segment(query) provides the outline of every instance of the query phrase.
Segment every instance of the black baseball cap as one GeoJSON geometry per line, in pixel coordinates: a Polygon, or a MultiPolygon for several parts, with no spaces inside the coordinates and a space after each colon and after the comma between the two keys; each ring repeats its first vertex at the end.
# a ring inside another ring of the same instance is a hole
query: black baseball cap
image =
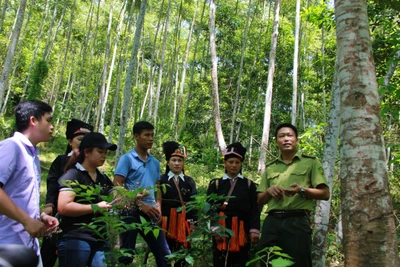
{"type": "Polygon", "coordinates": [[[117,149],[117,145],[115,144],[108,143],[104,135],[98,132],[92,132],[85,134],[84,137],[81,142],[79,147],[81,151],[86,148],[93,147],[111,150],[114,151],[117,149]]]}

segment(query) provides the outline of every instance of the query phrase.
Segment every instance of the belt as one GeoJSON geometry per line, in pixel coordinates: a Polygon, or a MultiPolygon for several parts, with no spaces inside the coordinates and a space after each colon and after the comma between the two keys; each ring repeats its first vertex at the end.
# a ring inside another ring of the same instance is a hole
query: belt
{"type": "Polygon", "coordinates": [[[273,216],[279,218],[297,217],[301,217],[306,216],[308,217],[310,212],[307,210],[273,210],[268,212],[268,215],[273,216]]]}

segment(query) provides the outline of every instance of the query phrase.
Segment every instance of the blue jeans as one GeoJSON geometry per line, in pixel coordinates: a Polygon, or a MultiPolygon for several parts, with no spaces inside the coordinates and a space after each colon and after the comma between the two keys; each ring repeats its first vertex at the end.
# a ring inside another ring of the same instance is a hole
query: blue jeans
{"type": "Polygon", "coordinates": [[[107,249],[105,246],[104,242],[88,241],[70,238],[62,238],[58,243],[57,247],[58,251],[59,263],[58,267],[84,267],[88,266],[95,267],[107,267],[105,261],[105,257],[104,253],[107,249]]]}
{"type": "MultiPolygon", "coordinates": [[[[136,241],[138,233],[142,236],[150,248],[153,254],[156,261],[158,267],[167,267],[172,266],[168,263],[168,259],[164,256],[170,255],[171,253],[165,237],[163,232],[161,230],[157,238],[154,235],[151,231],[145,235],[143,231],[135,230],[129,230],[122,234],[120,240],[121,248],[128,250],[126,251],[134,254],[134,250],[136,245],[136,241]]],[[[148,220],[144,214],[137,211],[130,211],[120,215],[124,216],[128,216],[122,220],[127,224],[136,223],[141,223],[140,216],[144,217],[148,220]]],[[[128,257],[124,256],[119,258],[119,262],[125,264],[129,264],[133,262],[133,257],[128,257]]]]}

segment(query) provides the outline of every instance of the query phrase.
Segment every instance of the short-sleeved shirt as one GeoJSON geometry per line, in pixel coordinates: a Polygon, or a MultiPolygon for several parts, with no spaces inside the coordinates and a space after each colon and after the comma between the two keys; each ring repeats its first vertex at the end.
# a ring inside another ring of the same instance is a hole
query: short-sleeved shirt
{"type": "MultiPolygon", "coordinates": [[[[100,195],[92,194],[90,202],[77,194],[75,197],[74,202],[85,204],[96,204],[104,200],[102,200],[101,196],[108,196],[113,189],[113,185],[110,179],[103,173],[96,169],[97,176],[96,181],[93,181],[88,173],[81,164],[77,163],[74,168],[72,168],[67,171],[60,177],[58,181],[60,192],[65,191],[71,191],[79,185],[72,185],[70,188],[66,183],[66,181],[71,182],[75,182],[81,185],[85,185],[93,187],[100,187],[100,195]]],[[[61,222],[62,236],[65,237],[74,238],[89,241],[97,241],[101,240],[101,236],[96,235],[92,230],[86,227],[82,227],[82,224],[87,224],[91,223],[96,215],[92,213],[75,217],[63,215],[61,222]]],[[[101,232],[105,231],[99,230],[101,232]]]]}
{"type": "MultiPolygon", "coordinates": [[[[40,220],[40,209],[39,205],[40,195],[40,183],[41,179],[40,172],[40,162],[38,156],[39,152],[37,148],[33,146],[29,139],[19,132],[15,132],[14,136],[0,142],[0,181],[3,185],[2,188],[12,201],[32,218],[40,220]]],[[[0,244],[21,244],[27,247],[33,248],[39,256],[39,244],[37,238],[31,238],[29,234],[20,223],[4,215],[0,214],[0,244]]]]}
{"type": "Polygon", "coordinates": [[[135,149],[133,149],[122,156],[119,161],[117,167],[115,171],[115,175],[119,175],[125,178],[125,187],[130,190],[134,190],[138,188],[144,188],[149,190],[150,195],[142,199],[147,204],[154,206],[156,205],[156,202],[154,190],[156,184],[160,179],[160,166],[159,161],[148,153],[147,161],[145,161],[138,155],[135,149]]]}
{"type": "MultiPolygon", "coordinates": [[[[327,181],[320,161],[315,157],[305,155],[298,151],[290,163],[286,164],[280,157],[268,165],[262,177],[261,182],[257,190],[258,192],[262,192],[272,186],[278,186],[285,189],[290,189],[290,185],[295,183],[306,188],[314,188],[321,184],[327,185],[327,181]]],[[[303,209],[312,211],[315,207],[315,200],[308,199],[300,196],[299,194],[296,194],[291,197],[284,195],[282,200],[276,200],[273,198],[269,199],[267,212],[274,210],[292,210],[303,209]]]]}

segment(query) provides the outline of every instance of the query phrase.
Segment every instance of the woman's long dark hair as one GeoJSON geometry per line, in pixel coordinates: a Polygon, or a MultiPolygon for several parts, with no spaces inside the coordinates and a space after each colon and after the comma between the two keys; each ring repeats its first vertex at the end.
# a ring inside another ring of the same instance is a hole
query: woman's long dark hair
{"type": "Polygon", "coordinates": [[[64,172],[72,168],[77,164],[75,163],[83,163],[83,162],[85,158],[85,153],[83,152],[92,152],[94,149],[94,147],[89,147],[82,150],[80,150],[78,156],[76,156],[75,157],[74,152],[71,156],[66,165],[64,169],[64,172]]]}

